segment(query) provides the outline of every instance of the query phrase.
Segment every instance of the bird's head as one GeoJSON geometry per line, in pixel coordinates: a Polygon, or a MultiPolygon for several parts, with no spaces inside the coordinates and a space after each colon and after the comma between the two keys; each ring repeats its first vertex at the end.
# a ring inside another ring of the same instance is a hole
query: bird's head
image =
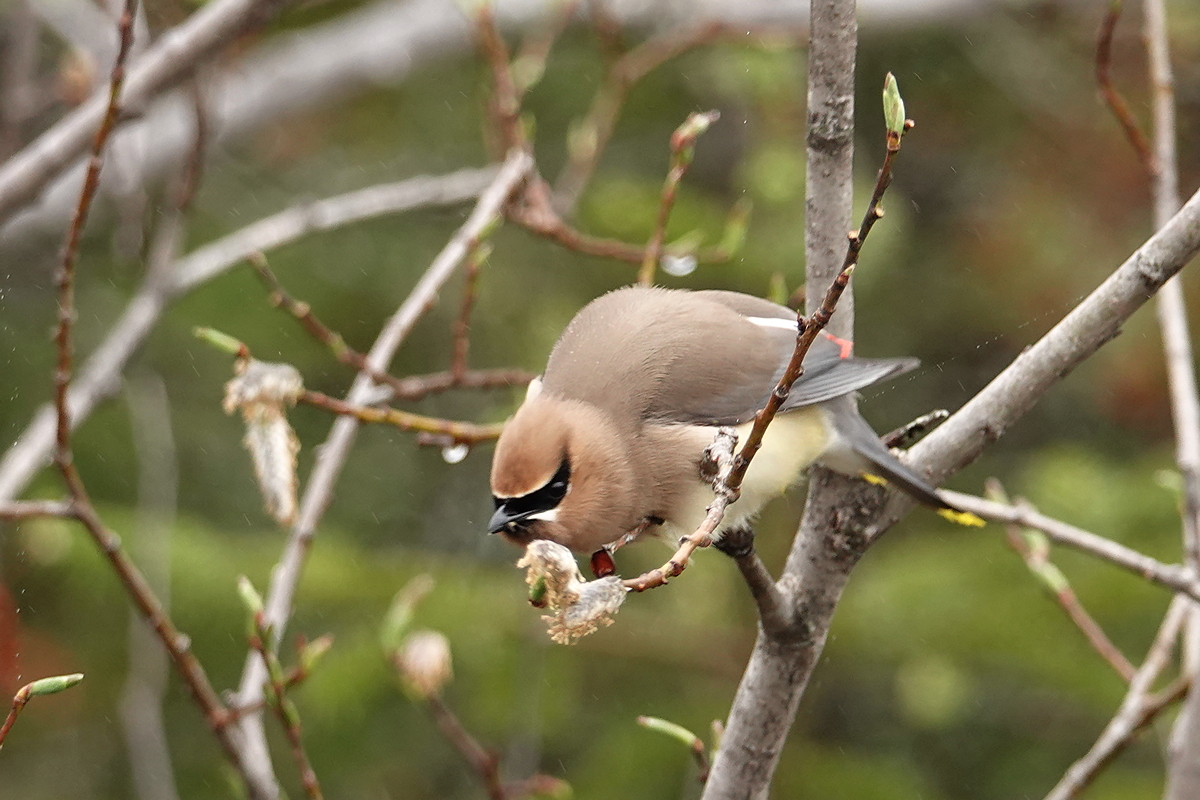
{"type": "Polygon", "coordinates": [[[578,552],[591,552],[621,536],[628,528],[633,510],[634,482],[626,448],[608,416],[590,404],[551,395],[535,388],[505,427],[495,449],[490,484],[496,509],[488,525],[488,533],[498,533],[521,547],[536,539],[549,539],[578,552]]]}

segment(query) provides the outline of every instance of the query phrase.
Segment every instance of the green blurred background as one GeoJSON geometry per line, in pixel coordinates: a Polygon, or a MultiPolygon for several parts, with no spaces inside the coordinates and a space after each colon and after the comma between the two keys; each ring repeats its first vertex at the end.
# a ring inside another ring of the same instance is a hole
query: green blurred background
{"type": "MultiPolygon", "coordinates": [[[[707,736],[711,720],[724,718],[754,637],[754,610],[731,562],[708,551],[670,588],[631,598],[612,626],[568,648],[550,644],[513,563],[519,553],[481,530],[490,512],[487,445],[453,466],[407,434],[376,426],[362,431],[316,539],[288,634],[334,634],[337,643],[317,672],[294,693],[313,763],[329,798],[477,798],[484,792],[425,714],[404,697],[377,641],[392,594],[423,571],[438,582],[417,613],[417,625],[444,631],[453,648],[455,677],[445,696],[470,730],[503,754],[506,774],[517,779],[537,770],[568,780],[578,798],[696,797],[695,771],[683,746],[634,724],[640,713],[665,717],[707,736]]],[[[906,141],[885,208],[856,273],[858,353],[873,356],[918,355],[924,366],[892,384],[867,390],[862,410],[883,431],[936,407],[955,409],[1072,307],[1149,234],[1147,182],[1092,85],[1094,34],[1105,4],[1027,4],[951,22],[886,28],[864,20],[859,58],[858,213],[883,152],[878,94],[885,71],[895,72],[916,127],[906,141]]],[[[1122,697],[1122,681],[1099,659],[1005,543],[1001,529],[962,530],[918,509],[870,552],[853,576],[778,770],[775,796],[791,798],[1004,798],[1041,796],[1091,743],[1122,697]]],[[[137,549],[150,537],[169,537],[173,615],[219,688],[236,684],[247,647],[234,579],[244,573],[263,589],[285,538],[263,515],[238,421],[219,409],[231,359],[194,340],[192,326],[209,325],[246,340],[257,357],[296,364],[310,388],[341,395],[353,376],[286,316],[270,308],[252,272],[238,267],[171,308],[128,373],[142,382],[161,379],[168,397],[179,472],[177,520],[167,530],[137,524],[139,457],[132,444],[128,392],[101,408],[77,435],[77,463],[104,516],[137,549]]],[[[702,265],[686,278],[658,274],[661,285],[767,294],[776,274],[795,290],[803,275],[805,50],[752,35],[745,43],[704,46],[655,71],[632,91],[609,148],[578,210],[581,229],[642,244],[652,231],[671,132],[691,110],[721,109],[721,121],[702,137],[669,227],[672,238],[697,229],[716,242],[728,209],[742,197],[755,204],[745,247],[730,264],[702,265]]],[[[128,601],[82,531],[55,521],[0,527],[0,580],[7,591],[0,632],[18,643],[0,689],[62,671],[88,674],[81,687],[29,705],[0,755],[0,800],[134,797],[116,706],[126,674],[128,601]]],[[[951,484],[976,493],[991,475],[1047,512],[1172,562],[1179,558],[1170,417],[1156,326],[1148,309],[951,484]]],[[[428,62],[408,79],[278,123],[214,152],[187,231],[193,247],[296,202],[390,179],[487,163],[481,135],[487,74],[473,55],[428,62]]],[[[470,207],[381,219],[305,239],[268,255],[279,278],[354,346],[364,350],[470,207]]],[[[589,298],[632,281],[635,267],[576,255],[510,226],[497,232],[472,321],[471,365],[540,368],[558,331],[589,298]]],[[[0,440],[12,441],[49,393],[54,300],[45,258],[0,268],[0,440]]],[[[528,101],[541,173],[552,178],[564,161],[567,126],[585,112],[604,70],[594,34],[579,24],[562,35],[528,101]]],[[[1140,660],[1169,596],[1089,557],[1054,552],[1085,604],[1133,661],[1140,660]]],[[[123,307],[143,268],[113,245],[113,223],[101,217],[90,229],[80,264],[79,347],[85,354],[123,307]]],[[[240,792],[185,690],[172,678],[165,705],[172,758],[181,798],[227,798],[240,792]]],[[[1170,8],[1179,85],[1182,186],[1189,193],[1200,172],[1200,8],[1180,1],[1170,8]]],[[[400,351],[393,372],[402,375],[446,368],[462,281],[458,276],[400,351]]],[[[1163,726],[1122,757],[1087,795],[1093,798],[1153,798],[1161,794],[1163,726]]],[[[497,422],[514,410],[520,390],[448,394],[406,406],[422,413],[497,422]]],[[[1137,114],[1146,117],[1143,64],[1134,11],[1118,30],[1114,69],[1137,114]]],[[[760,549],[773,571],[782,564],[803,503],[801,492],[768,508],[759,530],[760,549]]],[[[331,419],[308,407],[291,414],[301,441],[302,480],[331,419]]],[[[645,543],[620,553],[619,568],[629,575],[663,560],[664,548],[645,543]]],[[[284,740],[270,720],[276,767],[291,797],[302,795],[284,740]]],[[[284,16],[282,29],[353,8],[336,1],[284,16]]],[[[57,496],[56,477],[44,473],[28,496],[57,496]]]]}

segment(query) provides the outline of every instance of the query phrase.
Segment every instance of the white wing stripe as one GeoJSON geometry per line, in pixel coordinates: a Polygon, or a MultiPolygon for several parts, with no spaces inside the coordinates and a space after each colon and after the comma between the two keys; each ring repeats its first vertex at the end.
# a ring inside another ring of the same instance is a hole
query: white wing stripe
{"type": "Polygon", "coordinates": [[[793,319],[754,317],[747,317],[746,319],[756,325],[766,328],[773,328],[794,331],[798,330],[797,322],[793,319]]]}

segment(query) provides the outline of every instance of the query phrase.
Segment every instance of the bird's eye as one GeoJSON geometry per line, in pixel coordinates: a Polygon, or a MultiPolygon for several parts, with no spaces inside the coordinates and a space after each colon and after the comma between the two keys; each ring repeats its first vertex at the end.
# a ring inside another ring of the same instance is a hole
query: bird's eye
{"type": "Polygon", "coordinates": [[[564,459],[560,467],[548,482],[540,488],[523,496],[503,499],[494,498],[498,510],[502,505],[515,521],[556,508],[567,494],[570,483],[570,467],[568,462],[564,459]]]}
{"type": "Polygon", "coordinates": [[[552,500],[554,505],[557,505],[565,496],[569,487],[570,473],[569,463],[564,459],[559,469],[552,478],[548,484],[539,491],[544,492],[547,500],[552,500]]]}

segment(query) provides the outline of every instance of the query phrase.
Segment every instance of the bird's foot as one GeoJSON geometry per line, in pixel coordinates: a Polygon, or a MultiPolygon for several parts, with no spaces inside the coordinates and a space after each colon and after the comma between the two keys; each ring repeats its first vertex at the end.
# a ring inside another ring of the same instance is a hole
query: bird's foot
{"type": "Polygon", "coordinates": [[[754,532],[752,528],[746,527],[738,527],[724,532],[712,545],[718,550],[736,560],[747,557],[754,552],[754,532]]]}

